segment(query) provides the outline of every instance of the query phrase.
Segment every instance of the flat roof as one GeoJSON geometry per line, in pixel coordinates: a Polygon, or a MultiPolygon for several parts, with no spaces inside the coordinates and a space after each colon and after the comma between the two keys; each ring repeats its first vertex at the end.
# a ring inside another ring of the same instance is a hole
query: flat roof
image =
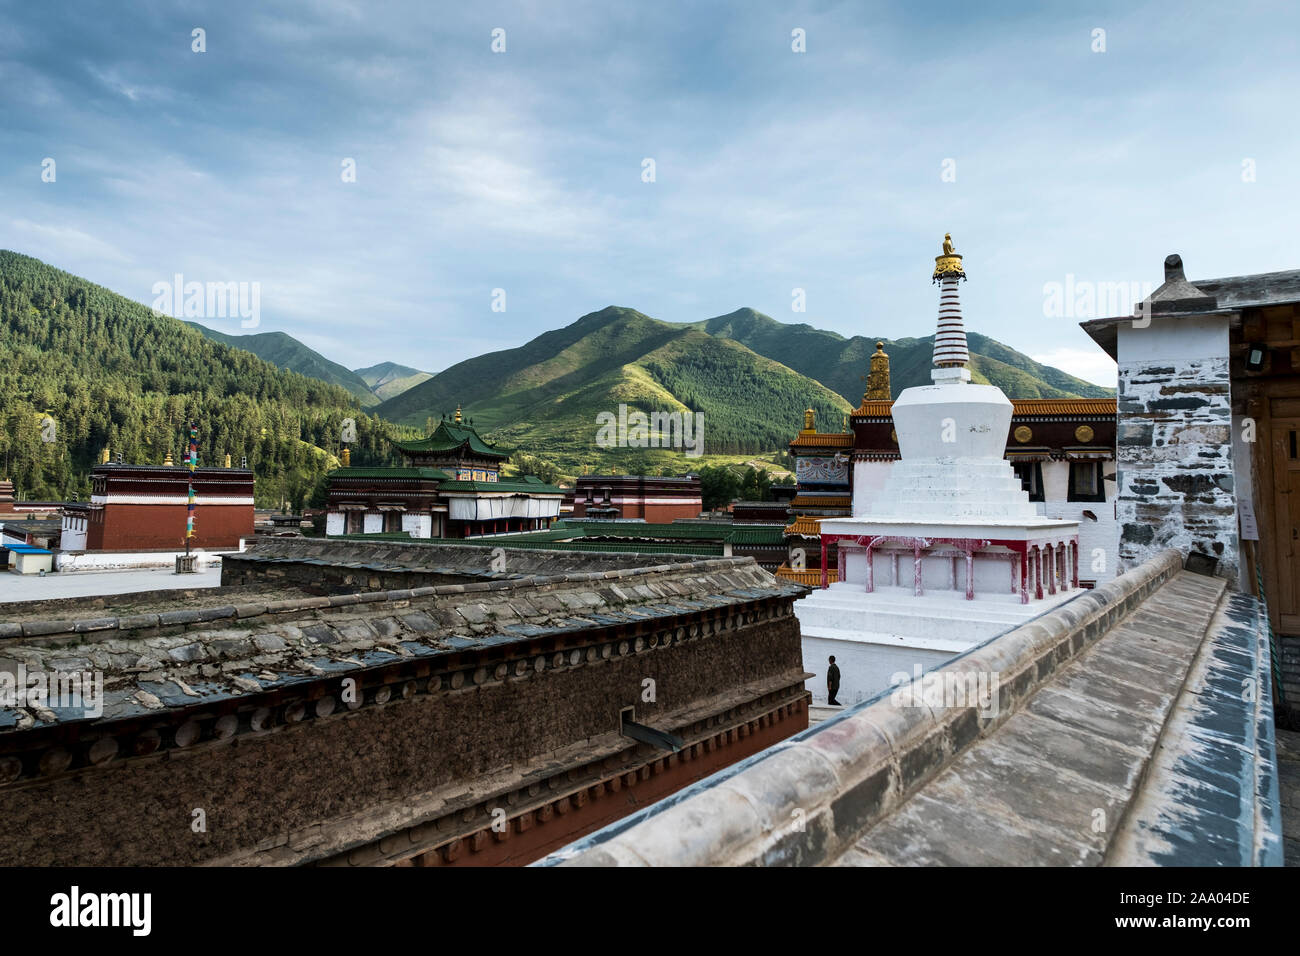
{"type": "MultiPolygon", "coordinates": [[[[1257,308],[1300,303],[1300,270],[1283,271],[1201,280],[1188,280],[1190,284],[1215,300],[1215,308],[1189,312],[1155,313],[1156,318],[1178,319],[1206,315],[1232,315],[1246,308],[1257,308]]],[[[1081,328],[1113,358],[1117,358],[1117,328],[1120,323],[1134,320],[1134,314],[1089,320],[1079,323],[1081,328]]]]}

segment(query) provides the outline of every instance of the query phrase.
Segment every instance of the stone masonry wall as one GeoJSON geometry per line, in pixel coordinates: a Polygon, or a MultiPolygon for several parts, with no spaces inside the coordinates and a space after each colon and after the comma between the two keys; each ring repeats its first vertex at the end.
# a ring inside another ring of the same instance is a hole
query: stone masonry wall
{"type": "Polygon", "coordinates": [[[1150,360],[1119,365],[1117,457],[1118,469],[1119,571],[1136,567],[1169,547],[1186,554],[1196,550],[1219,558],[1217,573],[1235,582],[1239,560],[1238,527],[1232,456],[1230,386],[1227,357],[1168,362],[1150,360]]]}
{"type": "MultiPolygon", "coordinates": [[[[444,790],[453,797],[487,773],[519,766],[588,739],[617,733],[620,708],[636,706],[636,720],[653,724],[658,715],[708,703],[719,690],[802,670],[798,627],[787,599],[738,607],[699,636],[629,654],[620,648],[603,657],[621,630],[594,628],[581,636],[600,652],[572,666],[510,669],[515,676],[422,693],[290,725],[146,757],[127,758],[0,789],[0,865],[144,865],[200,863],[274,843],[278,833],[311,834],[324,823],[397,800],[444,790]],[[190,828],[196,807],[206,812],[207,832],[197,833],[190,828]],[[644,679],[655,680],[655,702],[643,700],[644,679]]],[[[672,629],[673,618],[659,618],[654,627],[672,629]]],[[[244,707],[260,706],[254,694],[244,707]]],[[[571,631],[564,646],[576,646],[571,631]]]]}

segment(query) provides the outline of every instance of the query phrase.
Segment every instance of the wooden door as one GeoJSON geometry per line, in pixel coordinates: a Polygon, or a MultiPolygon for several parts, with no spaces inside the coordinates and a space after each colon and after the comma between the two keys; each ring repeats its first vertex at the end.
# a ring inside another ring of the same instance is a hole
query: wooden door
{"type": "Polygon", "coordinates": [[[1271,424],[1271,454],[1272,514],[1260,522],[1261,544],[1270,551],[1271,565],[1269,602],[1276,605],[1275,624],[1280,632],[1300,635],[1300,419],[1272,419],[1271,424]]]}

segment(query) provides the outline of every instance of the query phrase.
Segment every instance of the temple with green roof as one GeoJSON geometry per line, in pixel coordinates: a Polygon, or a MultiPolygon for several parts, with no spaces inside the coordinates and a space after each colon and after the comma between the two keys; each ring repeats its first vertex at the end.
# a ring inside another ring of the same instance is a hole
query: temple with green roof
{"type": "Polygon", "coordinates": [[[501,469],[509,456],[496,451],[463,417],[459,406],[452,420],[444,419],[430,436],[417,441],[393,443],[405,459],[402,467],[351,467],[345,450],[343,466],[329,473],[326,535],[407,533],[413,538],[458,538],[546,529],[558,515],[565,490],[528,475],[519,480],[502,480],[501,469]]]}

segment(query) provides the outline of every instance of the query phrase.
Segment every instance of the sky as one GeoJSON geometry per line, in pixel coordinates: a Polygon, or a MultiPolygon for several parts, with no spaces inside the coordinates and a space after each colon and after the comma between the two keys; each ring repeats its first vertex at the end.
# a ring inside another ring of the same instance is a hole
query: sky
{"type": "Polygon", "coordinates": [[[780,320],[877,338],[932,335],[939,296],[929,277],[945,231],[966,259],[962,294],[967,327],[1088,380],[1114,385],[1115,365],[1077,326],[1112,309],[1090,307],[1082,290],[1099,288],[1101,305],[1159,285],[1165,255],[1180,252],[1191,280],[1300,267],[1291,233],[1298,208],[1300,32],[1289,4],[717,3],[276,2],[0,2],[0,244],[151,305],[162,282],[247,283],[260,294],[256,329],[232,315],[196,318],[225,333],[283,330],[350,369],[390,360],[434,372],[486,351],[511,347],[612,304],[671,322],[697,321],[748,306],[780,320]],[[1052,305],[1051,284],[1073,291],[1052,305]]]}

